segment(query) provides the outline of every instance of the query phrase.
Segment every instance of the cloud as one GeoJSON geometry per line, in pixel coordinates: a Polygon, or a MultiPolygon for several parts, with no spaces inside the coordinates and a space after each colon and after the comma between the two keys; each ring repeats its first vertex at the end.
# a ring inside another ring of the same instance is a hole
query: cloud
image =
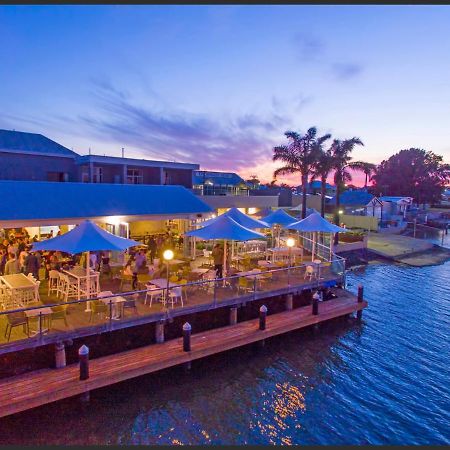
{"type": "Polygon", "coordinates": [[[270,159],[273,146],[277,144],[271,138],[280,139],[284,131],[291,126],[289,115],[281,104],[272,105],[272,110],[266,114],[258,113],[242,113],[235,117],[227,118],[223,115],[217,118],[210,115],[195,113],[174,108],[167,108],[157,103],[143,106],[139,105],[129,96],[107,83],[94,83],[98,111],[96,116],[87,115],[80,117],[81,123],[100,139],[119,142],[134,149],[148,158],[189,162],[197,162],[207,169],[216,169],[237,171],[248,168],[270,159]]]}
{"type": "Polygon", "coordinates": [[[323,41],[313,35],[309,33],[301,33],[296,33],[293,39],[294,46],[296,51],[296,53],[302,62],[307,62],[316,61],[320,59],[323,55],[325,51],[325,45],[323,41]]]}
{"type": "Polygon", "coordinates": [[[347,80],[355,78],[361,74],[364,68],[361,64],[353,63],[349,63],[343,62],[345,63],[335,63],[331,65],[331,70],[334,77],[339,80],[347,80]]]}

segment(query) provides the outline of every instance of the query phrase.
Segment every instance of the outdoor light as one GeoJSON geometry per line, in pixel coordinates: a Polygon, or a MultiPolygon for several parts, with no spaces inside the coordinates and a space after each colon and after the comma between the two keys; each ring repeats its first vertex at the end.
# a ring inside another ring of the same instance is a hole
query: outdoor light
{"type": "Polygon", "coordinates": [[[167,261],[168,261],[172,260],[174,256],[174,252],[172,250],[168,249],[163,252],[163,258],[167,261]]]}
{"type": "Polygon", "coordinates": [[[295,240],[292,238],[288,238],[286,241],[286,245],[289,247],[293,247],[295,244],[295,240]]]}
{"type": "Polygon", "coordinates": [[[343,214],[344,211],[343,210],[339,210],[339,214],[343,214]]]}

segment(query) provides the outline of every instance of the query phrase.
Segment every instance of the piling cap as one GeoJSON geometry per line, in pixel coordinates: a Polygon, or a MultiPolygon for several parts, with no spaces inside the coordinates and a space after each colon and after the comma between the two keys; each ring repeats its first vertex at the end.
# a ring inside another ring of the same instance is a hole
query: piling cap
{"type": "Polygon", "coordinates": [[[78,354],[81,355],[85,355],[89,354],[89,349],[86,345],[82,345],[79,349],[78,354]]]}
{"type": "Polygon", "coordinates": [[[187,321],[183,326],[183,330],[185,331],[189,331],[191,330],[191,326],[187,321]]]}
{"type": "Polygon", "coordinates": [[[260,312],[267,313],[267,307],[264,305],[263,304],[260,308],[260,312]]]}

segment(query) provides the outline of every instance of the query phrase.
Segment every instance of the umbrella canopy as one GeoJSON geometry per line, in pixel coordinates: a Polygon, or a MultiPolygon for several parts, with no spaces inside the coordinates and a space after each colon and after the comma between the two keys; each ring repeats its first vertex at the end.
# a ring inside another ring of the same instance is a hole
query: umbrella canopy
{"type": "Polygon", "coordinates": [[[252,229],[261,228],[270,228],[270,225],[265,222],[261,220],[255,219],[243,213],[234,207],[230,209],[226,212],[218,217],[210,219],[202,223],[203,226],[207,226],[213,223],[223,216],[226,216],[231,218],[240,225],[246,228],[252,229]]]}
{"type": "Polygon", "coordinates": [[[241,225],[237,221],[225,214],[222,214],[213,220],[210,224],[199,229],[190,231],[184,234],[187,236],[194,236],[205,240],[214,239],[221,239],[243,241],[257,238],[266,237],[262,234],[254,231],[241,225]]]}
{"type": "Polygon", "coordinates": [[[32,251],[49,250],[57,250],[73,254],[90,251],[124,250],[130,247],[141,245],[139,242],[132,240],[116,236],[104,230],[89,220],[86,220],[69,232],[44,241],[33,244],[32,251]]]}
{"type": "Polygon", "coordinates": [[[262,219],[266,224],[273,225],[278,224],[284,227],[293,223],[297,221],[297,219],[287,213],[282,209],[277,209],[262,219]]]}
{"type": "Polygon", "coordinates": [[[347,229],[340,227],[331,223],[325,219],[319,214],[316,212],[311,214],[306,218],[291,224],[285,228],[296,230],[302,232],[323,232],[328,233],[345,232],[349,231],[347,229]]]}

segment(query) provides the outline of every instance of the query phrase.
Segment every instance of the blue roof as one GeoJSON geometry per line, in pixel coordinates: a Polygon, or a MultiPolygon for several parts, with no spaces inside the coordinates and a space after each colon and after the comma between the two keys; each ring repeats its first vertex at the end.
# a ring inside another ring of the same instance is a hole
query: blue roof
{"type": "MultiPolygon", "coordinates": [[[[346,191],[340,195],[340,205],[346,206],[367,205],[374,197],[373,195],[365,191],[346,191]]],[[[329,204],[336,204],[336,196],[329,200],[329,204]]]]}
{"type": "Polygon", "coordinates": [[[0,221],[87,218],[108,216],[163,215],[169,215],[203,213],[211,212],[212,208],[182,186],[168,185],[147,185],[50,182],[30,181],[0,181],[0,196],[2,203],[0,210],[0,221]]]}
{"type": "Polygon", "coordinates": [[[393,196],[383,196],[379,197],[380,202],[381,201],[390,202],[398,202],[398,201],[407,199],[412,197],[393,196]]]}
{"type": "Polygon", "coordinates": [[[206,182],[212,182],[213,185],[236,185],[243,184],[248,185],[238,174],[234,173],[223,172],[199,171],[193,171],[193,185],[200,185],[206,182]]]}
{"type": "Polygon", "coordinates": [[[0,130],[0,152],[4,151],[16,153],[42,154],[55,156],[74,157],[78,156],[78,154],[50,139],[40,134],[31,133],[8,130],[0,130]]]}
{"type": "MultiPolygon", "coordinates": [[[[319,180],[314,180],[308,184],[311,189],[320,189],[321,187],[321,181],[319,180]]],[[[328,183],[326,183],[326,189],[330,190],[331,189],[335,189],[335,186],[332,185],[328,183]]],[[[297,189],[301,189],[303,185],[299,185],[298,187],[297,185],[297,189]]]]}

